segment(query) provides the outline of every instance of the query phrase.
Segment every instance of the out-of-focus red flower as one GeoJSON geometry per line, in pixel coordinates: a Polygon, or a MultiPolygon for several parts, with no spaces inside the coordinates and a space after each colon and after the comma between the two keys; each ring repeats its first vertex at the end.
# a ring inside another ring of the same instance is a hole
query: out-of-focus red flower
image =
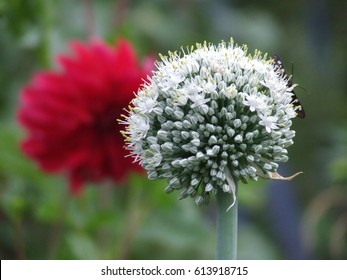
{"type": "Polygon", "coordinates": [[[127,153],[123,147],[124,141],[120,132],[123,128],[116,121],[124,111],[136,92],[153,68],[154,62],[151,57],[147,57],[140,66],[132,47],[127,41],[121,40],[115,48],[109,47],[99,40],[95,40],[90,43],[72,42],[71,45],[74,55],[62,55],[58,57],[58,62],[62,68],[58,71],[43,71],[36,73],[32,80],[21,92],[18,116],[19,121],[29,134],[22,144],[22,148],[25,154],[37,161],[40,167],[46,172],[57,172],[62,171],[68,174],[72,191],[79,192],[85,182],[99,182],[104,179],[111,179],[118,182],[124,178],[130,170],[140,170],[140,166],[133,164],[131,158],[125,157],[127,153]]]}

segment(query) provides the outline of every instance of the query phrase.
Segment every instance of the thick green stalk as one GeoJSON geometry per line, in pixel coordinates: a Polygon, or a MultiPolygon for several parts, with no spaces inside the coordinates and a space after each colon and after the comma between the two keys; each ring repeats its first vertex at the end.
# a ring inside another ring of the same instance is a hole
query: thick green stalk
{"type": "MultiPolygon", "coordinates": [[[[217,194],[217,238],[216,259],[221,260],[235,260],[237,257],[237,240],[238,218],[238,204],[236,200],[234,205],[227,211],[234,201],[232,194],[219,191],[217,194]]],[[[237,183],[235,182],[236,193],[235,194],[237,199],[237,183]]]]}

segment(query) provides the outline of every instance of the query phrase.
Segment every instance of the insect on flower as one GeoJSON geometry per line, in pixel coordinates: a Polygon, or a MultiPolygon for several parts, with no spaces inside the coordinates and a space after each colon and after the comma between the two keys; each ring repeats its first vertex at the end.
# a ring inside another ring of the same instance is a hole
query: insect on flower
{"type": "MultiPolygon", "coordinates": [[[[276,70],[279,70],[282,74],[282,78],[284,78],[288,80],[287,87],[291,87],[293,86],[293,82],[292,81],[288,76],[284,68],[283,64],[279,55],[276,54],[272,56],[273,59],[275,64],[274,65],[276,70]]],[[[292,103],[294,107],[298,117],[300,118],[304,118],[305,116],[305,112],[301,103],[297,97],[293,89],[292,94],[292,103]]]]}

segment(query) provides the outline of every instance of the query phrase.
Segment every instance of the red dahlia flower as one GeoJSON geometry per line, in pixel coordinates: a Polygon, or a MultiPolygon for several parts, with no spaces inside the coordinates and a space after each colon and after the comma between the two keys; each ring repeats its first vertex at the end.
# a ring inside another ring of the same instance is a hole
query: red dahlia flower
{"type": "Polygon", "coordinates": [[[129,171],[140,167],[131,163],[131,158],[125,157],[126,152],[123,148],[124,142],[120,131],[122,127],[115,121],[122,114],[122,109],[128,105],[145,78],[149,75],[154,65],[152,59],[148,57],[140,67],[132,47],[127,41],[121,40],[116,48],[112,48],[99,41],[95,40],[89,44],[83,44],[79,42],[72,42],[71,47],[74,52],[74,56],[62,55],[58,58],[58,62],[62,68],[60,71],[43,71],[36,73],[30,84],[24,87],[21,93],[18,117],[20,122],[28,132],[27,138],[23,141],[22,146],[24,153],[37,161],[39,165],[44,171],[53,172],[63,171],[69,175],[72,192],[79,192],[84,182],[97,182],[108,178],[117,182],[123,179],[129,171]]]}

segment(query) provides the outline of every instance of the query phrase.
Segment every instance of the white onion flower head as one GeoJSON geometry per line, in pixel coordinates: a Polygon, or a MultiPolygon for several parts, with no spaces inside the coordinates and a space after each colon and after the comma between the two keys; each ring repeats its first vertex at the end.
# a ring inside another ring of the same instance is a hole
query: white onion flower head
{"type": "Polygon", "coordinates": [[[162,56],[149,82],[139,91],[129,107],[129,115],[123,117],[122,123],[127,124],[124,133],[130,154],[147,170],[150,179],[165,178],[169,184],[164,191],[169,192],[180,190],[179,199],[191,196],[198,205],[209,202],[210,196],[222,191],[233,194],[235,200],[235,180],[246,182],[250,179],[257,180],[259,176],[267,178],[288,180],[294,176],[285,178],[277,174],[278,162],[288,161],[287,148],[292,145],[295,131],[291,130],[292,120],[297,115],[292,103],[293,87],[287,88],[288,81],[274,66],[273,60],[257,51],[252,55],[248,55],[246,46],[238,47],[232,40],[228,43],[222,42],[216,46],[207,43],[198,44],[187,51],[171,53],[167,56],[162,56]]]}

